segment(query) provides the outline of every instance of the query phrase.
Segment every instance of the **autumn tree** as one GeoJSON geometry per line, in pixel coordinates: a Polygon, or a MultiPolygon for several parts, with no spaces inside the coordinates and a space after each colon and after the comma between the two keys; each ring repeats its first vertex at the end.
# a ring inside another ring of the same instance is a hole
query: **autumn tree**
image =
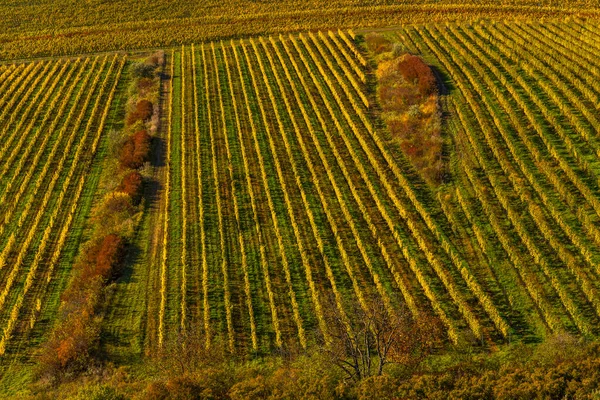
{"type": "Polygon", "coordinates": [[[353,318],[349,327],[335,305],[328,306],[327,325],[330,329],[331,343],[323,345],[331,364],[343,370],[347,377],[356,382],[368,377],[382,375],[386,365],[394,363],[401,364],[412,367],[417,365],[439,345],[441,341],[442,330],[438,321],[431,317],[423,316],[416,320],[405,307],[390,312],[380,297],[370,297],[366,302],[367,308],[357,307],[352,313],[353,318]]]}
{"type": "Polygon", "coordinates": [[[119,161],[122,168],[127,169],[136,169],[141,167],[146,162],[150,160],[151,141],[151,137],[146,130],[140,130],[130,137],[126,139],[121,148],[119,161]]]}
{"type": "Polygon", "coordinates": [[[437,89],[436,79],[431,68],[419,57],[411,54],[406,54],[399,58],[397,66],[398,70],[406,81],[417,84],[421,95],[426,96],[436,93],[437,89]]]}
{"type": "Polygon", "coordinates": [[[140,203],[142,196],[143,182],[143,178],[141,174],[137,171],[131,171],[123,177],[122,181],[117,190],[118,190],[130,196],[133,205],[137,205],[140,203]]]}
{"type": "Polygon", "coordinates": [[[140,99],[136,104],[135,109],[128,114],[126,120],[127,125],[130,126],[138,121],[145,122],[149,121],[152,116],[153,112],[153,103],[146,99],[140,99]]]}

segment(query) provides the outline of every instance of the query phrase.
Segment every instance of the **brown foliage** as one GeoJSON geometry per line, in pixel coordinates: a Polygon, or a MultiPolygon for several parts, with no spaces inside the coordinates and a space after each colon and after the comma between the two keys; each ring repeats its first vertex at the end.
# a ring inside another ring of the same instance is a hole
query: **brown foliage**
{"type": "Polygon", "coordinates": [[[153,112],[153,104],[149,100],[143,99],[137,102],[135,109],[128,114],[126,120],[127,125],[130,126],[134,124],[135,122],[140,121],[145,122],[149,121],[152,116],[153,112]]]}
{"type": "Polygon", "coordinates": [[[441,134],[441,114],[439,110],[439,102],[435,77],[431,69],[419,57],[408,54],[399,57],[380,62],[376,74],[378,81],[378,98],[382,111],[382,116],[391,134],[397,141],[401,149],[427,182],[436,184],[441,181],[445,169],[445,165],[442,158],[443,146],[443,140],[441,134]]]}
{"type": "Polygon", "coordinates": [[[68,319],[64,320],[55,330],[52,337],[41,350],[39,359],[42,375],[58,377],[64,373],[78,371],[84,369],[88,364],[92,353],[96,351],[98,342],[99,326],[98,322],[93,320],[87,307],[84,306],[77,309],[77,312],[73,312],[68,319]]]}
{"type": "Polygon", "coordinates": [[[135,211],[129,195],[119,192],[111,192],[103,200],[96,215],[94,216],[94,220],[98,225],[100,227],[105,225],[104,220],[114,219],[116,221],[109,221],[112,222],[118,222],[118,221],[132,216],[135,211]]]}
{"type": "Polygon", "coordinates": [[[118,190],[130,196],[133,205],[137,205],[140,203],[142,196],[143,182],[143,178],[141,174],[137,171],[132,171],[123,177],[121,184],[119,185],[118,190]]]}
{"type": "Polygon", "coordinates": [[[135,162],[134,156],[135,150],[135,145],[132,139],[128,138],[123,144],[121,148],[120,153],[119,159],[121,167],[125,169],[132,168],[138,168],[142,165],[135,162]]]}
{"type": "Polygon", "coordinates": [[[109,234],[98,240],[91,246],[86,249],[81,261],[76,264],[75,268],[78,272],[70,286],[63,297],[63,302],[73,302],[76,296],[87,299],[91,299],[93,291],[97,289],[96,280],[102,282],[115,276],[119,271],[122,264],[125,252],[125,240],[116,234],[109,234]]]}
{"type": "Polygon", "coordinates": [[[151,138],[149,134],[148,134],[146,130],[140,130],[133,135],[133,140],[135,148],[135,156],[147,162],[150,150],[150,144],[151,138]]]}
{"type": "Polygon", "coordinates": [[[139,168],[150,159],[151,137],[145,130],[140,130],[126,140],[121,148],[120,157],[120,164],[123,169],[135,169],[139,168]]]}
{"type": "Polygon", "coordinates": [[[147,60],[148,63],[155,66],[160,66],[164,65],[165,59],[165,54],[163,50],[159,50],[151,55],[147,60]]]}
{"type": "Polygon", "coordinates": [[[111,192],[103,200],[93,218],[93,222],[96,226],[96,231],[100,236],[109,233],[116,233],[121,232],[125,234],[132,222],[132,217],[139,211],[133,206],[131,197],[128,194],[120,192],[111,192]]]}
{"type": "Polygon", "coordinates": [[[63,293],[60,311],[61,316],[51,338],[42,349],[39,360],[42,374],[57,377],[68,371],[78,371],[86,368],[93,353],[97,351],[100,319],[95,317],[98,308],[101,303],[103,282],[112,277],[117,273],[123,261],[125,246],[124,239],[113,233],[102,238],[86,249],[79,262],[74,265],[75,274],[67,290],[63,293]]]}
{"type": "Polygon", "coordinates": [[[103,238],[99,245],[95,265],[95,273],[105,279],[115,276],[119,271],[122,264],[125,251],[125,243],[122,237],[115,234],[109,234],[103,238]]]}
{"type": "Polygon", "coordinates": [[[153,90],[155,85],[155,81],[151,78],[140,78],[137,83],[137,90],[140,96],[143,97],[148,96],[149,93],[153,90]]]}
{"type": "Polygon", "coordinates": [[[179,376],[169,379],[166,383],[160,381],[151,383],[147,386],[145,396],[146,399],[159,400],[198,400],[212,397],[210,391],[203,387],[200,382],[197,381],[188,376],[184,375],[185,376],[179,376]]]}
{"type": "Polygon", "coordinates": [[[392,43],[387,39],[380,34],[373,32],[365,35],[365,41],[369,50],[376,54],[379,54],[391,51],[392,49],[392,43]]]}
{"type": "Polygon", "coordinates": [[[418,85],[419,92],[423,96],[428,96],[436,93],[437,89],[435,77],[430,67],[424,63],[420,57],[408,54],[404,55],[406,56],[401,57],[398,63],[398,70],[406,81],[418,85]]]}

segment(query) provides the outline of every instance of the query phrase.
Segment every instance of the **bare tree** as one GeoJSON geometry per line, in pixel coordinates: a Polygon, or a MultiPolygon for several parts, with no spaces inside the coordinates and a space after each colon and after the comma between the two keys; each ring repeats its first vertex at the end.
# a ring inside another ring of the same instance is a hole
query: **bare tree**
{"type": "Polygon", "coordinates": [[[390,311],[381,298],[373,296],[367,299],[366,309],[356,306],[352,310],[350,316],[342,315],[335,303],[328,307],[327,324],[332,342],[324,344],[324,348],[329,357],[332,364],[343,370],[350,379],[358,381],[373,375],[382,375],[387,364],[398,363],[410,366],[418,365],[440,342],[441,334],[439,321],[431,317],[423,317],[416,320],[405,307],[390,311]]]}
{"type": "Polygon", "coordinates": [[[225,358],[225,354],[221,345],[215,341],[208,347],[205,332],[198,328],[188,328],[187,330],[181,331],[166,344],[159,354],[155,361],[159,367],[169,374],[177,376],[182,376],[199,371],[203,368],[211,366],[218,365],[223,362],[225,358]]]}

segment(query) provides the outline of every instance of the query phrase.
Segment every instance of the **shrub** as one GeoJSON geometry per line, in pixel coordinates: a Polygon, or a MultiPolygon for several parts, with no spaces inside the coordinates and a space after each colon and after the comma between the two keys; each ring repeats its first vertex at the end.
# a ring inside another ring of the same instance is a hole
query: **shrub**
{"type": "Polygon", "coordinates": [[[131,197],[127,194],[120,192],[111,192],[104,198],[99,206],[98,211],[93,217],[93,221],[96,226],[96,230],[100,235],[113,232],[125,232],[119,230],[122,229],[128,230],[126,226],[131,224],[131,218],[138,210],[133,206],[131,197]]]}
{"type": "Polygon", "coordinates": [[[137,171],[132,171],[125,176],[122,181],[118,189],[120,191],[130,196],[133,205],[137,205],[140,203],[142,196],[143,182],[143,178],[141,174],[137,171]]]}
{"type": "Polygon", "coordinates": [[[258,376],[238,382],[231,388],[228,394],[232,400],[253,399],[263,399],[269,397],[271,390],[263,375],[258,375],[258,376]]]}
{"type": "Polygon", "coordinates": [[[424,97],[436,93],[437,89],[435,77],[430,67],[426,64],[423,61],[420,57],[408,54],[399,59],[399,61],[397,66],[398,70],[406,81],[418,84],[419,91],[424,97]]]}
{"type": "MultiPolygon", "coordinates": [[[[94,304],[92,297],[88,298],[71,297],[66,305],[71,308],[70,312],[63,318],[50,339],[42,348],[39,358],[40,372],[44,375],[54,377],[60,377],[63,373],[80,371],[88,367],[91,355],[97,351],[99,332],[99,321],[92,318],[94,304]]],[[[65,312],[64,304],[60,311],[65,312]]]]}
{"type": "Polygon", "coordinates": [[[125,169],[137,169],[141,167],[143,163],[149,161],[150,157],[151,137],[145,130],[140,130],[126,140],[122,146],[119,159],[121,167],[125,169]]]}
{"type": "Polygon", "coordinates": [[[149,161],[151,142],[151,138],[145,129],[137,132],[133,136],[133,140],[135,149],[134,154],[134,158],[141,163],[149,161]]]}
{"type": "Polygon", "coordinates": [[[365,379],[356,385],[357,398],[360,400],[374,399],[374,398],[382,400],[387,399],[392,400],[398,398],[397,393],[397,384],[391,376],[387,375],[380,376],[373,376],[365,379]]]}
{"type": "Polygon", "coordinates": [[[118,216],[122,216],[119,214],[123,214],[131,216],[135,210],[134,210],[131,203],[131,199],[126,194],[122,193],[109,193],[103,200],[99,214],[100,217],[105,217],[109,214],[113,214],[118,216]]]}
{"type": "Polygon", "coordinates": [[[152,78],[155,76],[156,68],[157,64],[141,62],[133,64],[131,68],[132,74],[135,78],[139,79],[144,78],[152,78]]]}
{"type": "Polygon", "coordinates": [[[68,297],[63,297],[63,301],[67,302],[72,301],[75,296],[80,295],[75,293],[80,292],[82,296],[89,297],[90,293],[89,287],[95,289],[95,280],[99,280],[102,282],[114,277],[120,270],[123,260],[125,252],[125,240],[116,234],[109,234],[97,240],[92,246],[86,248],[85,255],[80,263],[76,264],[76,268],[82,272],[76,277],[67,291],[68,297]]]}
{"type": "Polygon", "coordinates": [[[95,270],[98,275],[105,279],[115,277],[120,271],[125,253],[125,240],[116,234],[109,234],[102,239],[99,245],[98,252],[96,257],[95,270]]]}
{"type": "Polygon", "coordinates": [[[134,169],[140,166],[136,165],[134,158],[135,149],[135,145],[132,139],[128,138],[123,144],[120,151],[119,160],[121,167],[125,169],[134,169]]]}
{"type": "Polygon", "coordinates": [[[135,123],[135,122],[139,121],[146,122],[150,120],[152,116],[153,112],[153,105],[151,101],[144,99],[140,99],[137,103],[134,110],[127,115],[126,122],[129,127],[135,123]]]}
{"type": "Polygon", "coordinates": [[[165,55],[164,50],[159,50],[151,55],[147,60],[147,64],[148,63],[155,66],[160,66],[164,65],[165,59],[165,55]]]}
{"type": "MultiPolygon", "coordinates": [[[[216,395],[211,388],[205,386],[203,380],[185,375],[171,378],[166,382],[159,381],[150,383],[146,388],[144,399],[160,400],[164,399],[181,400],[192,400],[210,398],[222,398],[222,396],[216,395]]],[[[209,377],[213,376],[210,370],[205,372],[209,377]]]]}
{"type": "Polygon", "coordinates": [[[123,238],[115,234],[109,234],[99,240],[93,245],[87,248],[80,260],[74,267],[76,273],[68,288],[61,297],[62,302],[60,311],[62,316],[51,338],[43,348],[40,357],[41,372],[46,375],[57,376],[64,372],[82,370],[86,368],[91,356],[98,348],[100,319],[94,318],[102,296],[103,282],[113,277],[119,272],[125,253],[125,242],[123,238]]]}
{"type": "Polygon", "coordinates": [[[392,49],[392,44],[390,41],[380,34],[372,32],[366,35],[365,40],[368,49],[376,54],[382,54],[380,53],[390,52],[392,49]]]}
{"type": "Polygon", "coordinates": [[[141,78],[137,83],[137,92],[141,95],[139,96],[145,97],[149,95],[151,91],[153,91],[155,83],[154,79],[148,78],[141,78]]]}
{"type": "Polygon", "coordinates": [[[164,400],[169,399],[169,390],[164,382],[159,381],[149,383],[145,390],[145,394],[144,398],[150,400],[164,400]]]}
{"type": "Polygon", "coordinates": [[[441,116],[435,76],[432,70],[421,58],[408,54],[393,59],[380,61],[376,73],[378,81],[377,93],[382,112],[382,116],[391,134],[396,140],[402,150],[427,182],[433,184],[439,184],[444,176],[445,164],[442,157],[443,141],[441,134],[441,116]]]}

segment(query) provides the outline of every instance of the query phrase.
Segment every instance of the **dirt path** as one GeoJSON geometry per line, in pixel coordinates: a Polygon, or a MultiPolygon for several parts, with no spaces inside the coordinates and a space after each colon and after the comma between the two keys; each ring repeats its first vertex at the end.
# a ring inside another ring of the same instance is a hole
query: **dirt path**
{"type": "Polygon", "coordinates": [[[129,268],[117,284],[111,302],[111,311],[103,323],[103,347],[112,359],[118,361],[130,361],[146,353],[151,353],[155,346],[156,334],[158,326],[158,309],[160,305],[160,257],[162,249],[162,238],[165,209],[165,205],[163,193],[166,174],[164,132],[166,132],[166,125],[163,111],[168,103],[168,97],[170,86],[170,77],[163,74],[161,80],[159,111],[160,123],[153,139],[150,167],[145,173],[146,179],[144,194],[147,204],[143,218],[137,229],[129,268]]]}

